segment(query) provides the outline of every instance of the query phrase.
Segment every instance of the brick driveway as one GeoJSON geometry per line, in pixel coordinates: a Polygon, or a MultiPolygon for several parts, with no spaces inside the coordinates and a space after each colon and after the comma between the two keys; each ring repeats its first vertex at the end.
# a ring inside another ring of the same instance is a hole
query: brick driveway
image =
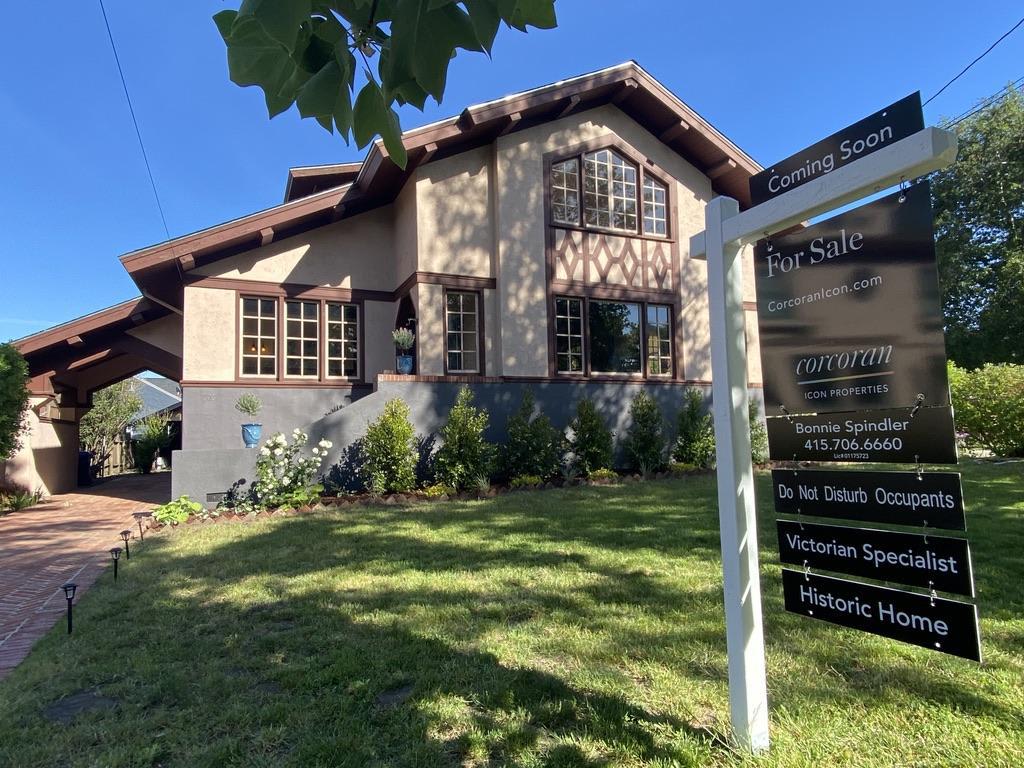
{"type": "Polygon", "coordinates": [[[133,475],[112,479],[93,488],[52,497],[42,504],[0,518],[0,680],[27,656],[35,642],[63,616],[66,605],[61,585],[69,581],[79,584],[76,601],[110,562],[109,548],[120,545],[119,531],[131,528],[137,538],[138,528],[130,514],[170,500],[170,472],[148,475],[133,475]]]}

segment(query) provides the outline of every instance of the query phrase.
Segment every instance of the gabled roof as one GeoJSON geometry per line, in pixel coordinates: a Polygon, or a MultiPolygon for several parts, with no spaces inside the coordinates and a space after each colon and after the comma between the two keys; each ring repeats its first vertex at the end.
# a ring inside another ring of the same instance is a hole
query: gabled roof
{"type": "Polygon", "coordinates": [[[708,176],[715,191],[738,199],[742,208],[750,205],[748,179],[762,167],[632,60],[613,67],[468,107],[460,115],[402,133],[409,160],[403,170],[390,161],[381,139],[373,142],[364,161],[290,169],[285,202],[271,209],[121,256],[122,264],[144,292],[180,307],[183,273],[197,266],[393,202],[417,166],[491,143],[501,136],[611,102],[708,176]]]}
{"type": "Polygon", "coordinates": [[[178,383],[166,378],[155,378],[136,376],[136,389],[142,403],[139,409],[132,418],[133,424],[151,415],[181,409],[180,387],[178,383]]]}

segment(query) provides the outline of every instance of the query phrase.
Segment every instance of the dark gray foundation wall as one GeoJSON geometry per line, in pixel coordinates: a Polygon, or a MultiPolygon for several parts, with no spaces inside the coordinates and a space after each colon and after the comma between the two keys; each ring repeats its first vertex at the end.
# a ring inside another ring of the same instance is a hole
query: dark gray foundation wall
{"type": "MultiPolygon", "coordinates": [[[[675,417],[682,403],[685,390],[697,385],[678,383],[655,384],[583,381],[501,382],[461,383],[381,380],[375,392],[312,388],[263,388],[256,391],[265,403],[258,420],[263,424],[263,439],[279,431],[289,435],[296,426],[305,430],[312,443],[326,437],[334,446],[325,469],[338,461],[344,448],[364,435],[368,423],[378,417],[388,399],[400,398],[408,404],[412,423],[421,437],[437,433],[443,427],[461,386],[472,388],[476,405],[486,409],[490,416],[488,440],[504,442],[507,417],[519,406],[526,390],[532,391],[540,409],[561,429],[573,416],[577,403],[585,397],[594,401],[617,437],[628,429],[630,401],[643,388],[655,399],[665,416],[668,433],[674,433],[675,417]]],[[[242,448],[240,425],[245,418],[232,407],[244,388],[218,387],[187,387],[183,393],[184,448],[173,455],[172,496],[187,495],[196,500],[210,503],[238,481],[251,482],[257,451],[242,448]]],[[[761,402],[761,389],[751,389],[750,396],[761,402]]],[[[710,386],[700,386],[709,400],[710,386]]]]}

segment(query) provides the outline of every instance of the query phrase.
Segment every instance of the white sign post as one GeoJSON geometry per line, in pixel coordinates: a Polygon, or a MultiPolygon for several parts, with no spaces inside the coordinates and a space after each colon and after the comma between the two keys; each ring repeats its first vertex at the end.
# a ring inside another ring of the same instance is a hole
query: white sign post
{"type": "Polygon", "coordinates": [[[696,258],[707,257],[714,413],[721,546],[722,550],[730,700],[733,736],[738,745],[756,753],[769,747],[768,716],[753,470],[750,451],[747,364],[740,247],[905,180],[912,180],[953,163],[958,144],[954,133],[928,128],[741,213],[736,200],[726,197],[713,198],[705,208],[705,231],[690,238],[690,256],[696,258]]]}

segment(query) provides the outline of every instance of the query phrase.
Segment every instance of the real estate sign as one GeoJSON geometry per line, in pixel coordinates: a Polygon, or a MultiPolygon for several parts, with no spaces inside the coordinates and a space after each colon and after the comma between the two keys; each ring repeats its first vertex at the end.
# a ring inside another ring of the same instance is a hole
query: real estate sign
{"type": "Polygon", "coordinates": [[[753,205],[757,205],[822,176],[923,129],[923,115],[920,96],[918,91],[902,99],[751,177],[749,186],[753,205]]]}
{"type": "Polygon", "coordinates": [[[948,385],[929,186],[925,182],[784,237],[759,242],[755,250],[755,273],[766,414],[848,411],[913,406],[923,394],[925,406],[948,405],[948,385]]]}
{"type": "Polygon", "coordinates": [[[976,608],[973,604],[922,594],[791,570],[783,568],[783,589],[786,610],[831,623],[853,628],[976,661],[982,660],[976,608]]]}

